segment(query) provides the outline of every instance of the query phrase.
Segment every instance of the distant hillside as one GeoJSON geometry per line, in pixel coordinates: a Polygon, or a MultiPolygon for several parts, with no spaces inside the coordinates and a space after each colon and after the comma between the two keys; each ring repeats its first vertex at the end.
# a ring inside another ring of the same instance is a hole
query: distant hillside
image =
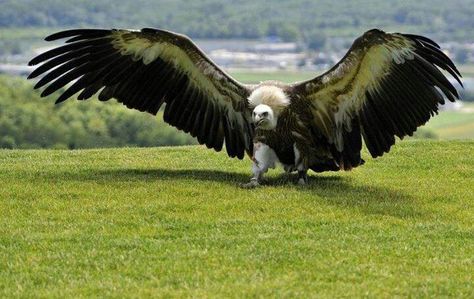
{"type": "MultiPolygon", "coordinates": [[[[55,95],[45,99],[41,99],[37,90],[33,90],[33,82],[28,82],[23,78],[0,75],[0,148],[70,148],[68,149],[107,147],[150,147],[168,145],[196,144],[196,140],[189,135],[177,130],[163,121],[161,110],[156,117],[149,114],[127,109],[121,104],[113,100],[103,103],[94,98],[86,102],[71,100],[59,105],[54,105],[55,95]]],[[[465,109],[457,111],[442,111],[440,115],[432,118],[427,125],[417,130],[415,138],[468,139],[474,138],[474,120],[473,105],[466,104],[465,109]]],[[[233,73],[236,79],[246,82],[257,82],[266,79],[271,79],[292,82],[308,78],[314,74],[306,72],[297,73],[285,72],[278,73],[233,73]]]]}
{"type": "Polygon", "coordinates": [[[185,33],[193,37],[220,38],[256,38],[264,36],[278,36],[286,40],[308,39],[313,40],[321,36],[352,36],[372,27],[380,27],[390,30],[402,30],[427,34],[442,40],[473,40],[474,14],[473,0],[459,0],[447,1],[439,0],[399,1],[386,1],[368,0],[363,2],[352,0],[337,1],[283,0],[265,1],[243,0],[239,1],[219,0],[188,1],[182,0],[138,0],[134,1],[116,0],[97,1],[93,0],[76,1],[68,0],[63,1],[55,0],[32,1],[28,0],[7,0],[1,2],[0,19],[0,27],[122,27],[131,28],[149,26],[162,27],[185,33]]]}
{"type": "Polygon", "coordinates": [[[127,109],[114,100],[104,104],[96,100],[86,102],[70,101],[61,105],[54,105],[53,97],[46,99],[40,99],[38,91],[33,90],[32,83],[20,78],[0,76],[0,148],[74,148],[155,146],[192,144],[197,142],[190,135],[180,132],[162,121],[162,111],[156,117],[150,114],[127,109]]]}

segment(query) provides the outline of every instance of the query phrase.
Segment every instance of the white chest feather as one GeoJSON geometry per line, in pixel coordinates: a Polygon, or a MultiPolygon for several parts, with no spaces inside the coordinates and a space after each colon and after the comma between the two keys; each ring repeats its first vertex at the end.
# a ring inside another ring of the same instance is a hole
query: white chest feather
{"type": "Polygon", "coordinates": [[[253,167],[257,167],[261,172],[265,172],[270,168],[275,168],[276,164],[279,160],[274,150],[269,147],[268,145],[261,143],[257,143],[256,145],[255,143],[254,156],[253,158],[255,162],[253,167]]]}

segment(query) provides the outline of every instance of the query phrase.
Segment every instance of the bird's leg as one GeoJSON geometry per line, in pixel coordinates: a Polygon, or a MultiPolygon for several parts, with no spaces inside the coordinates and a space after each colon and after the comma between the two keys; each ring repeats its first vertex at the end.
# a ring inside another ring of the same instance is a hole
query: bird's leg
{"type": "Polygon", "coordinates": [[[306,185],[308,181],[307,170],[298,170],[298,184],[301,185],[306,185]]]}
{"type": "Polygon", "coordinates": [[[253,176],[252,177],[248,183],[242,185],[242,187],[247,188],[254,188],[260,186],[260,181],[263,175],[264,171],[259,167],[258,162],[259,161],[254,160],[252,167],[253,176]]]}
{"type": "Polygon", "coordinates": [[[296,168],[298,171],[298,179],[297,181],[298,185],[306,185],[308,181],[307,170],[308,172],[308,161],[307,156],[303,150],[303,152],[299,150],[296,144],[294,144],[295,160],[295,164],[296,168]]]}
{"type": "Polygon", "coordinates": [[[243,185],[244,188],[253,188],[259,186],[264,173],[266,173],[269,168],[274,168],[276,163],[278,159],[274,151],[267,145],[263,143],[255,143],[254,146],[254,154],[252,158],[253,162],[252,169],[253,175],[249,183],[243,185]]]}

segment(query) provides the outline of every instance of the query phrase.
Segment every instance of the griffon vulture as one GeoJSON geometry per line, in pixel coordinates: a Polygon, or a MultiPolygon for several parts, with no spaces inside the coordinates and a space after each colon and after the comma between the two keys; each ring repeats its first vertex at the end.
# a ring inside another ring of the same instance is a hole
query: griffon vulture
{"type": "Polygon", "coordinates": [[[215,64],[186,36],[165,30],[145,28],[139,31],[124,30],[78,29],[59,32],[46,37],[46,42],[66,38],[65,44],[41,54],[30,61],[29,65],[41,64],[30,74],[29,79],[42,75],[35,88],[46,86],[41,95],[46,96],[68,85],[55,103],[61,103],[77,93],[77,100],[86,100],[98,93],[100,102],[113,98],[130,108],[154,114],[164,105],[164,121],[196,137],[198,142],[219,151],[225,146],[228,156],[242,159],[246,152],[251,158],[253,176],[246,187],[258,186],[263,174],[279,161],[287,172],[297,171],[299,184],[306,184],[308,169],[318,172],[326,171],[349,170],[365,163],[361,157],[362,137],[372,157],[378,157],[389,151],[397,136],[401,138],[411,134],[438,112],[438,106],[447,100],[454,101],[459,97],[457,91],[440,70],[448,72],[461,84],[461,75],[453,63],[441,50],[439,45],[426,37],[411,34],[389,33],[374,29],[357,38],[345,56],[330,70],[310,80],[289,84],[273,81],[267,81],[254,85],[244,84],[234,79],[215,64]]]}

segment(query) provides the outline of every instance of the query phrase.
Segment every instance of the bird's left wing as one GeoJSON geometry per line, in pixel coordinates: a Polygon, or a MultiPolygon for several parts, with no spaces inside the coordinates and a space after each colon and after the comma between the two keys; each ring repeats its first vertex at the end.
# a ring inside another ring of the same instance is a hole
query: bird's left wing
{"type": "MultiPolygon", "coordinates": [[[[402,137],[413,133],[417,127],[427,122],[432,115],[438,111],[438,104],[444,104],[443,95],[453,102],[458,96],[457,91],[437,67],[444,69],[452,75],[461,85],[460,74],[451,60],[442,52],[437,44],[430,39],[420,36],[396,33],[390,34],[374,29],[357,39],[343,59],[329,71],[316,78],[292,85],[294,96],[303,102],[311,118],[310,123],[318,133],[323,135],[341,153],[347,151],[359,152],[361,145],[361,133],[372,156],[377,157],[388,151],[395,142],[394,136],[402,137]]],[[[344,158],[345,167],[350,169],[352,163],[344,158]]],[[[352,161],[353,165],[360,162],[352,161]]]]}
{"type": "Polygon", "coordinates": [[[76,93],[79,100],[87,99],[99,92],[99,99],[105,101],[114,98],[130,108],[155,114],[165,102],[164,121],[197,137],[199,142],[220,151],[225,141],[228,156],[242,158],[245,151],[251,153],[253,133],[247,99],[251,88],[236,81],[217,66],[186,36],[163,30],[146,28],[140,31],[122,30],[82,29],[69,30],[56,33],[47,37],[47,41],[69,38],[64,45],[41,54],[30,61],[30,65],[42,64],[31,73],[29,79],[43,75],[34,88],[46,86],[41,96],[46,96],[73,82],[57,99],[57,103],[64,101],[76,93]]]}

